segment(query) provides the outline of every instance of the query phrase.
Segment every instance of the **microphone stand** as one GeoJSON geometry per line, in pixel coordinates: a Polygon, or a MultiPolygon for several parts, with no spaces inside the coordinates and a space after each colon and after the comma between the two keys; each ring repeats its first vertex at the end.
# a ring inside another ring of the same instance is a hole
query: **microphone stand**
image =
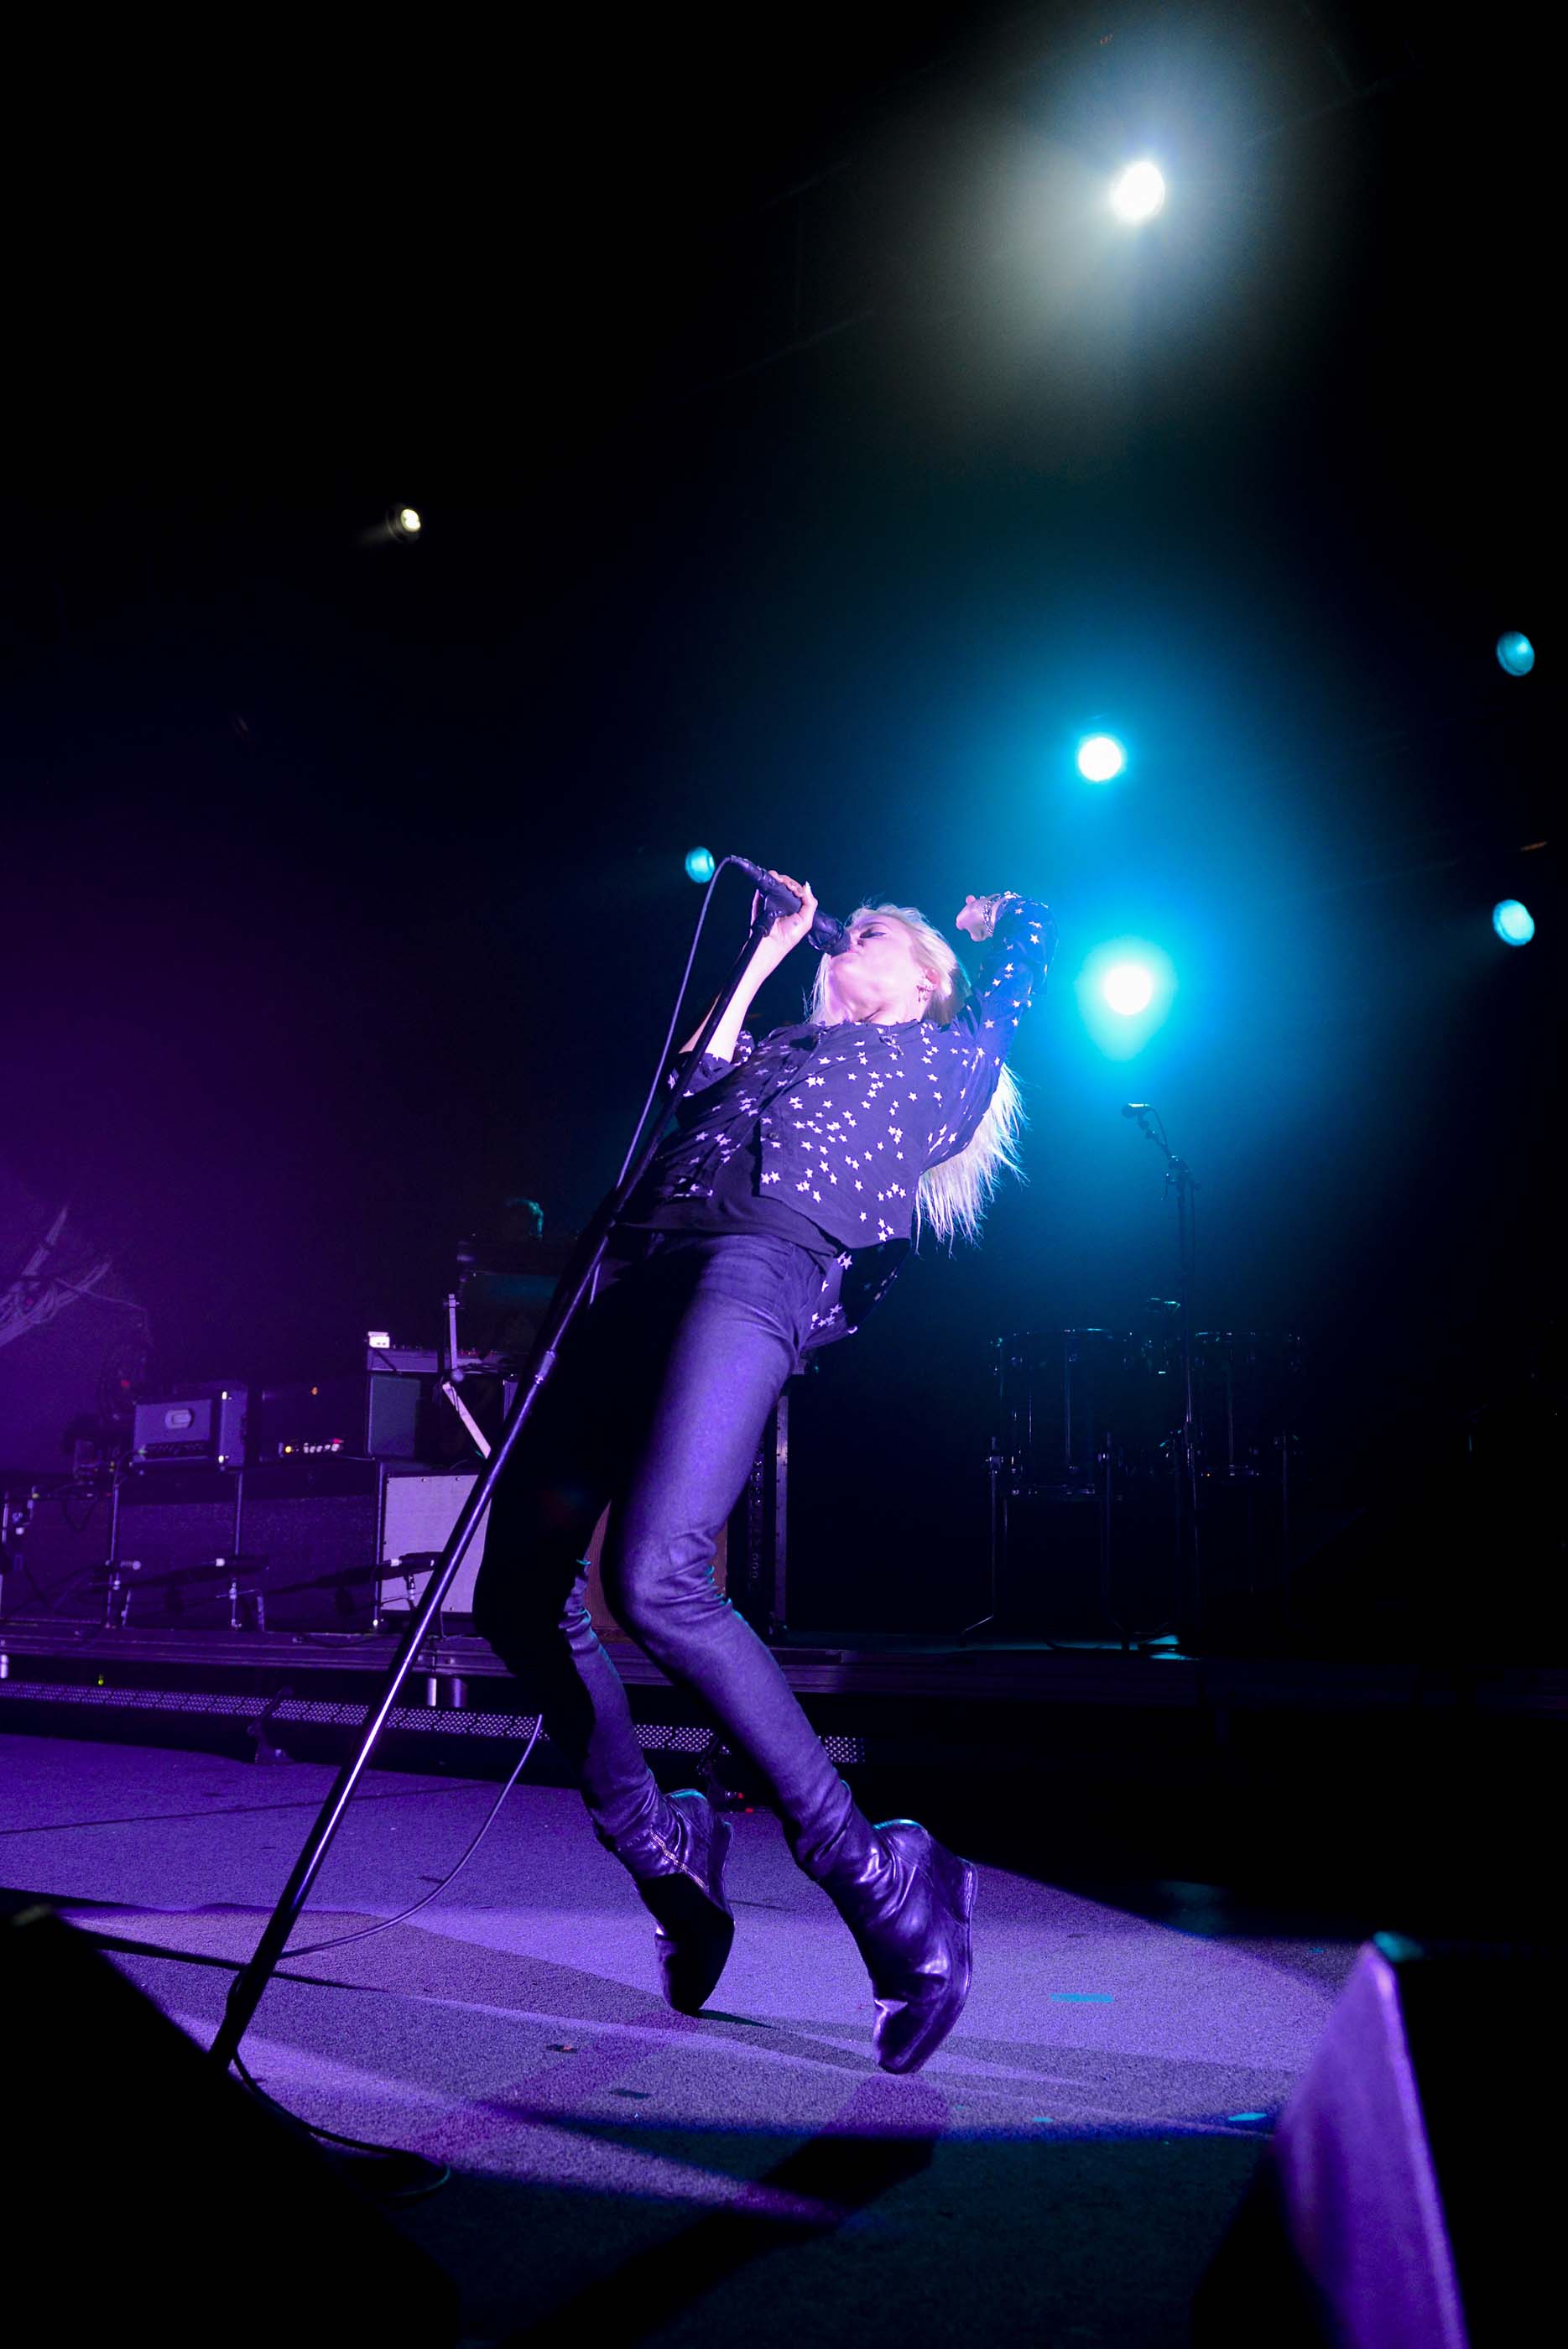
{"type": "MultiPolygon", "coordinates": [[[[341,1766],[254,1953],[230,1988],[221,2026],[209,2052],[223,2072],[228,2070],[298,1919],[347,1808],[524,1427],[555,1367],[559,1346],[593,1286],[610,1231],[654,1156],[666,1120],[656,1120],[629,1169],[594,1213],[555,1292],[499,1440],[458,1519],[400,1639],[379,1696],[369,1710],[357,1750],[341,1766]]],[[[678,1106],[774,916],[764,901],[691,1049],[677,1061],[669,1107],[678,1106]]]]}
{"type": "Polygon", "coordinates": [[[1195,1223],[1191,1195],[1198,1186],[1188,1162],[1172,1152],[1159,1114],[1147,1104],[1129,1104],[1124,1114],[1136,1115],[1140,1133],[1158,1149],[1166,1161],[1166,1185],[1175,1187],[1178,1211],[1179,1266],[1179,1328],[1183,1415],[1179,1442],[1177,1502],[1178,1629],[1182,1647],[1196,1653],[1202,1645],[1202,1594],[1198,1506],[1197,1434],[1193,1376],[1191,1303],[1195,1259],[1195,1223]]]}

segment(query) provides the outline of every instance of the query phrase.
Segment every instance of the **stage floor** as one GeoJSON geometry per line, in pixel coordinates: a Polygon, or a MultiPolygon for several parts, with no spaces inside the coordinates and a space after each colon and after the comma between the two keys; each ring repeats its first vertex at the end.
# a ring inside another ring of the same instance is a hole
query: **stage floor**
{"type": "MultiPolygon", "coordinates": [[[[1283,2101],[1307,2062],[1362,1940],[1398,1920],[1371,1912],[1244,1909],[1220,1887],[1190,1883],[1063,1881],[984,1864],[977,1914],[975,1988],[961,2025],[921,2075],[892,2080],[872,2064],[868,1985],[849,1937],[823,1895],[794,1869],[770,1815],[739,1815],[730,1875],[740,1932],[712,2011],[696,2021],[671,2014],[658,1997],[650,1922],[570,1792],[523,1779],[456,1884],[417,1918],[368,1940],[288,1964],[265,1995],[244,2052],[264,2086],[308,2119],[450,2162],[452,2182],[396,2218],[461,2283],[470,2344],[562,2337],[754,2344],[949,2338],[1155,2344],[1186,2340],[1188,2303],[1283,2101]]],[[[5,1882],[47,1899],[78,1926],[131,1944],[110,1960],[199,2044],[211,2041],[234,1967],[250,1952],[332,1774],[316,1762],[263,1769],[217,1755],[34,1735],[0,1735],[0,1826],[5,1882]]],[[[348,1932],[400,1910],[451,1868],[498,1796],[495,1783],[376,1771],[356,1799],[321,1879],[304,1940],[348,1932]]]]}

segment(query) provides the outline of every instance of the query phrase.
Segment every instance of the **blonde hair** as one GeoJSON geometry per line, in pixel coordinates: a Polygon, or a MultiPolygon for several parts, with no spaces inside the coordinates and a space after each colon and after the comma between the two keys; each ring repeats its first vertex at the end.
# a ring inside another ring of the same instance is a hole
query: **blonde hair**
{"type": "MultiPolygon", "coordinates": [[[[913,1230],[916,1242],[927,1226],[950,1250],[958,1237],[977,1241],[983,1216],[1004,1171],[1023,1177],[1018,1142],[1026,1121],[1017,1080],[1004,1061],[998,1070],[996,1087],[978,1128],[963,1150],[921,1174],[916,1191],[913,1230]]],[[[925,1017],[942,1026],[957,1019],[971,991],[971,982],[953,949],[917,908],[880,903],[863,905],[850,918],[849,926],[872,916],[897,922],[908,934],[916,960],[936,981],[925,1017]]],[[[822,957],[808,1002],[808,1016],[823,1020],[829,1017],[827,993],[829,957],[822,957]]]]}

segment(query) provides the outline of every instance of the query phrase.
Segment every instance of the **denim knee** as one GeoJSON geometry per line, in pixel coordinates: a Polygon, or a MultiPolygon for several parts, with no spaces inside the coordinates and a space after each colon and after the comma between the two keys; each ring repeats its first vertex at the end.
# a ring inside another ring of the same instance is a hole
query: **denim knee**
{"type": "Polygon", "coordinates": [[[727,1602],[715,1586],[713,1566],[717,1547],[715,1537],[691,1532],[672,1537],[635,1541],[606,1562],[606,1595],[618,1620],[639,1643],[678,1638],[681,1626],[727,1609],[727,1602]]]}

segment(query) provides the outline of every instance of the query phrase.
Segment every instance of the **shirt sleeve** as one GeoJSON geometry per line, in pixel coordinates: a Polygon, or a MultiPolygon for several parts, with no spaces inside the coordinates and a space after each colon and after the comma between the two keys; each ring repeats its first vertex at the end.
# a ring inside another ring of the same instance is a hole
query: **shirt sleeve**
{"type": "Polygon", "coordinates": [[[956,1116],[949,1120],[949,1138],[928,1163],[936,1165],[959,1154],[972,1139],[994,1094],[1000,1071],[1018,1028],[1054,955],[1058,929],[1047,907],[1040,902],[1014,896],[1002,906],[971,994],[948,1032],[972,1047],[956,1116]]]}
{"type": "MultiPolygon", "coordinates": [[[[690,1099],[723,1080],[735,1069],[750,1058],[754,1047],[752,1033],[742,1030],[738,1039],[736,1050],[733,1060],[726,1060],[710,1052],[704,1053],[692,1072],[685,1098],[690,1099]]],[[[667,1091],[674,1092],[678,1073],[673,1069],[666,1080],[667,1091]]]]}

